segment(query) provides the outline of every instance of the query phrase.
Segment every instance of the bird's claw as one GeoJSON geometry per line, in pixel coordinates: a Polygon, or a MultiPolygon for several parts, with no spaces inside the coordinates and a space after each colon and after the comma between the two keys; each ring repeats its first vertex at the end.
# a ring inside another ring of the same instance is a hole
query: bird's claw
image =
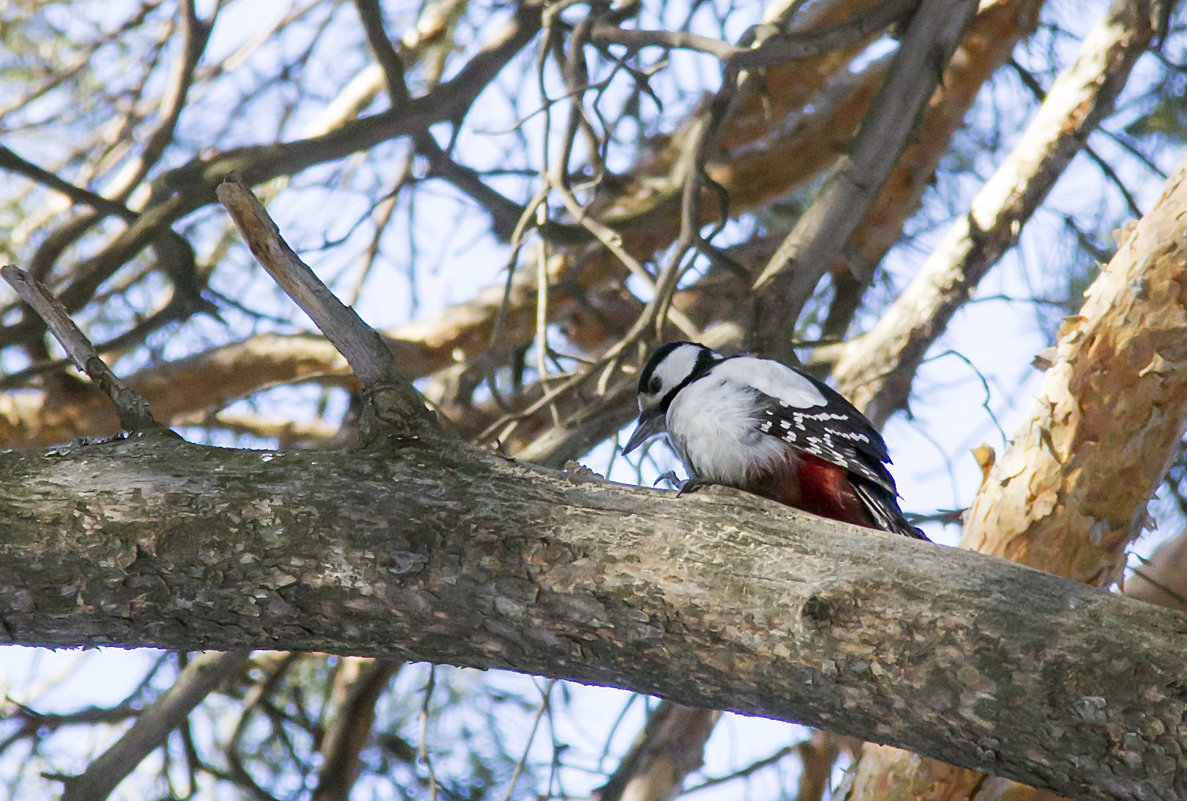
{"type": "Polygon", "coordinates": [[[712,485],[716,482],[700,478],[691,478],[684,480],[679,479],[673,470],[669,470],[656,478],[653,486],[657,485],[662,481],[666,481],[677,490],[677,496],[694,492],[704,487],[712,485]]]}
{"type": "Polygon", "coordinates": [[[706,487],[714,485],[717,482],[701,478],[694,477],[680,483],[678,487],[677,497],[686,494],[690,494],[706,487]]]}
{"type": "Polygon", "coordinates": [[[668,470],[657,477],[653,483],[653,486],[657,486],[661,481],[666,481],[670,484],[678,489],[681,487],[684,482],[679,479],[673,470],[668,470]]]}

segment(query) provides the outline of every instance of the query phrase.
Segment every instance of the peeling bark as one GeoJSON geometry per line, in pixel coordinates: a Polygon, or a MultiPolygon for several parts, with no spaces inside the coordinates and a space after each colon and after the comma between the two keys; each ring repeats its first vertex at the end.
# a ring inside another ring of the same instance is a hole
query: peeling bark
{"type": "Polygon", "coordinates": [[[1155,208],[1136,225],[1118,252],[1085,294],[1087,299],[1079,315],[1065,319],[1051,366],[1023,427],[1014,435],[1012,447],[999,459],[966,517],[963,545],[1104,587],[1119,579],[1125,549],[1147,521],[1146,504],[1166,472],[1187,423],[1187,231],[1187,164],[1180,165],[1155,208]]]}

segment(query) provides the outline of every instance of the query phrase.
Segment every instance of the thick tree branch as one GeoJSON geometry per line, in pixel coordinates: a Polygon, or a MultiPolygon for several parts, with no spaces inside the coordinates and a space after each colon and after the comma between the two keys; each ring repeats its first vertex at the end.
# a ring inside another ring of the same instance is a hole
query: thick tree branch
{"type": "Polygon", "coordinates": [[[1147,523],[1147,504],[1165,475],[1187,426],[1187,233],[1187,159],[1168,180],[1159,203],[1132,228],[1121,247],[1085,293],[1086,300],[1078,315],[1065,319],[1043,382],[1010,447],[997,461],[965,517],[962,544],[1103,587],[1119,580],[1127,547],[1147,523]]]}
{"type": "Polygon", "coordinates": [[[1179,686],[1187,620],[1177,612],[1149,606],[1005,562],[825,522],[749,496],[710,492],[681,498],[655,491],[563,478],[489,455],[413,445],[394,452],[253,452],[132,442],[0,456],[0,525],[7,532],[0,561],[0,620],[6,641],[27,644],[310,649],[513,669],[659,693],[682,703],[784,718],[910,748],[945,760],[1056,788],[1091,788],[1082,798],[1172,799],[1187,791],[1187,699],[1179,686]]]}

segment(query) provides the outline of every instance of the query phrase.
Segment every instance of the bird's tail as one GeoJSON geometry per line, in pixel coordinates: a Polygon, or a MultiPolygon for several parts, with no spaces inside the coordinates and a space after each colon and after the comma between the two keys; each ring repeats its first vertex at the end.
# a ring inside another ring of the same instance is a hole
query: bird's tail
{"type": "Polygon", "coordinates": [[[851,481],[859,498],[879,528],[887,531],[922,540],[931,541],[924,533],[909,522],[899,506],[896,496],[885,488],[851,474],[851,481]]]}

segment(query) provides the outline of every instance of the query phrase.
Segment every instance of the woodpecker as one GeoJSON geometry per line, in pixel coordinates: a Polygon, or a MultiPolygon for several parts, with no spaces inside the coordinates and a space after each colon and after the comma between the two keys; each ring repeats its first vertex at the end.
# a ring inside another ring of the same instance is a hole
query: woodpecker
{"type": "Polygon", "coordinates": [[[623,451],[628,453],[652,437],[663,433],[689,473],[691,482],[729,485],[823,517],[922,539],[927,536],[909,523],[898,505],[896,485],[886,466],[891,462],[884,441],[871,422],[837,392],[806,373],[771,360],[746,355],[726,356],[694,342],[673,342],[660,347],[651,355],[641,373],[638,387],[639,419],[623,451]]]}

